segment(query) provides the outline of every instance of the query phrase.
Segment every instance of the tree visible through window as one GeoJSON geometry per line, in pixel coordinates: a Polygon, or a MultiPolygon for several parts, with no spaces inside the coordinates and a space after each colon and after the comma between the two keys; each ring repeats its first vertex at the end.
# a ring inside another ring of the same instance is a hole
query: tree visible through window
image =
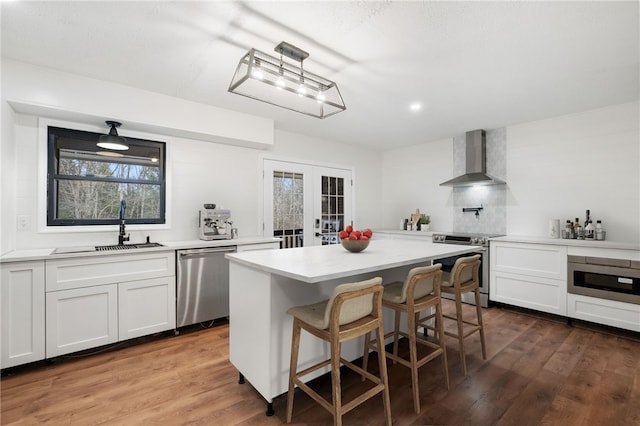
{"type": "Polygon", "coordinates": [[[273,222],[274,236],[283,237],[283,248],[303,246],[304,242],[302,236],[304,224],[304,202],[303,175],[300,173],[294,173],[279,171],[274,171],[273,176],[273,222]]]}
{"type": "Polygon", "coordinates": [[[47,221],[49,226],[118,224],[121,200],[126,200],[125,218],[128,223],[149,224],[165,223],[165,143],[127,137],[128,151],[111,151],[97,147],[96,143],[100,134],[96,133],[53,127],[48,127],[48,198],[47,221]]]}

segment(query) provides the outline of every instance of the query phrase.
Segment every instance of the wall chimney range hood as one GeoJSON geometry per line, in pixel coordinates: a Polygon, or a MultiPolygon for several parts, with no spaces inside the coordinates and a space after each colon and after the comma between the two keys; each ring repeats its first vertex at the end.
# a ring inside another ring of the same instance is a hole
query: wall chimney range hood
{"type": "Polygon", "coordinates": [[[506,182],[495,177],[491,176],[486,173],[486,130],[477,130],[466,132],[465,143],[466,166],[464,174],[444,182],[439,185],[444,186],[460,187],[478,185],[486,185],[505,184],[506,182]]]}

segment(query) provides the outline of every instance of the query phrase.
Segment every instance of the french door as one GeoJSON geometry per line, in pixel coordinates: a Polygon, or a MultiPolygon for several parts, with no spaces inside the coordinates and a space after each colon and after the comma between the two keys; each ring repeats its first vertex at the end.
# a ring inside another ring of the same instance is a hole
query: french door
{"type": "Polygon", "coordinates": [[[352,222],[352,183],[351,170],[345,169],[319,166],[297,162],[265,159],[263,179],[264,203],[264,235],[282,237],[281,247],[285,248],[339,243],[338,232],[352,222]]]}

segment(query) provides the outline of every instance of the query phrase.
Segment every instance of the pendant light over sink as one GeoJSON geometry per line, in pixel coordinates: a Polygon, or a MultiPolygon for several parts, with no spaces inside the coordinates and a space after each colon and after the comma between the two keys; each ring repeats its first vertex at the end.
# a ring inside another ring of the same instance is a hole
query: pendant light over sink
{"type": "Polygon", "coordinates": [[[121,127],[121,123],[114,121],[106,121],[107,126],[110,126],[110,132],[106,135],[101,135],[98,141],[97,146],[108,150],[123,151],[129,149],[129,145],[127,144],[126,139],[118,135],[117,131],[117,127],[121,127]]]}

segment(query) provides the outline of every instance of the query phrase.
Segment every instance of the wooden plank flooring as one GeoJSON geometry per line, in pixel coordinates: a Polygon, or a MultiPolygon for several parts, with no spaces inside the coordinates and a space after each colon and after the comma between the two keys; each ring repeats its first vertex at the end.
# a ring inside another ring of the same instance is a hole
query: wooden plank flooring
{"type": "MultiPolygon", "coordinates": [[[[482,360],[478,337],[467,339],[469,376],[463,377],[456,340],[447,338],[451,389],[445,390],[440,361],[435,360],[420,369],[421,415],[413,413],[409,369],[389,363],[392,417],[395,425],[455,424],[461,425],[640,425],[640,336],[636,333],[612,333],[608,330],[590,329],[580,325],[569,326],[565,322],[503,308],[484,309],[488,359],[482,360]]],[[[276,398],[274,417],[265,417],[266,403],[249,384],[238,385],[238,373],[228,361],[228,327],[225,323],[207,329],[191,328],[175,337],[160,336],[136,345],[130,345],[87,356],[59,359],[49,366],[42,363],[12,370],[0,381],[1,425],[9,425],[271,425],[285,423],[286,395],[276,398]]],[[[332,424],[331,415],[301,392],[296,392],[293,423],[311,425],[332,424]]],[[[375,397],[344,416],[344,424],[373,425],[384,424],[381,398],[375,397]]],[[[356,375],[347,370],[344,375],[344,397],[347,401],[364,386],[356,375]]],[[[330,380],[324,376],[313,381],[314,387],[325,395],[330,396],[330,380]]],[[[445,312],[453,313],[454,303],[444,300],[445,312]]],[[[472,315],[471,306],[465,305],[465,315],[472,315]]],[[[377,363],[373,354],[369,365],[374,369],[377,363]]]]}

